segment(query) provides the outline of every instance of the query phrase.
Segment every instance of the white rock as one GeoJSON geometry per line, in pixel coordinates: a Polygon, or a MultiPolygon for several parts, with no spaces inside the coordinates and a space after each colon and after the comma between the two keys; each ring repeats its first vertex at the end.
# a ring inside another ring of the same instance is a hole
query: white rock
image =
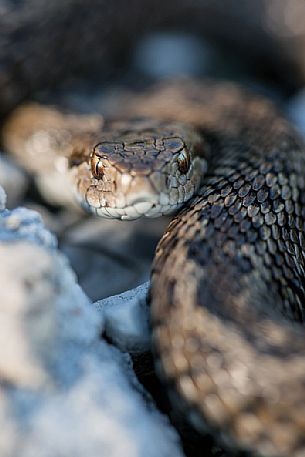
{"type": "Polygon", "coordinates": [[[77,283],[75,276],[64,257],[50,244],[40,241],[48,238],[35,235],[44,229],[41,222],[32,211],[20,210],[16,213],[5,210],[1,212],[0,238],[7,240],[0,243],[0,288],[1,292],[0,325],[0,457],[143,457],[179,457],[183,455],[178,436],[165,417],[158,412],[148,396],[138,382],[132,370],[129,355],[120,352],[99,339],[106,318],[90,302],[77,283]]]}
{"type": "Polygon", "coordinates": [[[150,345],[150,334],[148,322],[148,316],[146,303],[146,299],[149,286],[149,281],[136,288],[118,295],[114,296],[98,301],[94,304],[96,308],[101,314],[104,320],[104,332],[121,350],[129,352],[141,352],[149,349],[150,345]]]}
{"type": "MultiPolygon", "coordinates": [[[[0,213],[0,241],[7,241],[21,239],[27,240],[50,248],[55,248],[57,244],[55,237],[45,228],[41,216],[35,211],[20,207],[11,211],[9,210],[5,210],[0,213]]],[[[0,207],[1,205],[1,193],[0,195],[0,207]]]]}
{"type": "Polygon", "coordinates": [[[144,402],[142,397],[133,384],[133,377],[127,363],[128,359],[117,351],[104,344],[100,344],[99,353],[99,360],[90,354],[83,357],[83,371],[81,375],[67,391],[63,391],[51,397],[32,415],[31,430],[23,443],[22,457],[40,457],[69,456],[78,457],[170,457],[183,455],[178,443],[177,435],[170,427],[168,421],[149,405],[144,402]]]}
{"type": "Polygon", "coordinates": [[[53,364],[58,355],[60,344],[60,359],[65,355],[65,345],[62,341],[66,340],[84,344],[90,343],[97,337],[99,329],[99,317],[93,313],[89,305],[89,301],[75,281],[75,276],[69,268],[65,259],[55,251],[50,252],[40,246],[33,245],[23,241],[0,244],[0,287],[2,299],[0,313],[0,377],[7,382],[11,382],[16,386],[29,386],[33,388],[46,383],[52,384],[54,380],[52,375],[48,372],[47,367],[53,364]]]}

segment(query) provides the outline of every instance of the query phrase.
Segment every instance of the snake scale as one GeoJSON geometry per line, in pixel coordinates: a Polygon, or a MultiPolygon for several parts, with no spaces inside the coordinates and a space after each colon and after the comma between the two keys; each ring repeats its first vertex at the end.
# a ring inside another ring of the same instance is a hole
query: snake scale
{"type": "Polygon", "coordinates": [[[213,432],[227,448],[249,451],[254,455],[273,457],[305,457],[305,357],[304,322],[305,276],[305,147],[300,137],[270,101],[231,83],[215,82],[180,81],[163,84],[127,98],[119,113],[123,120],[112,120],[102,125],[99,118],[64,116],[51,109],[32,105],[19,109],[8,122],[4,131],[8,147],[27,162],[26,151],[31,150],[33,160],[51,149],[65,158],[84,206],[95,213],[109,217],[132,219],[142,214],[152,216],[185,205],[173,219],[158,245],[152,269],[150,297],[152,326],[157,369],[169,392],[173,403],[198,430],[213,432]],[[33,136],[43,138],[41,149],[33,147],[33,136]],[[207,172],[200,178],[207,162],[207,172]]]}

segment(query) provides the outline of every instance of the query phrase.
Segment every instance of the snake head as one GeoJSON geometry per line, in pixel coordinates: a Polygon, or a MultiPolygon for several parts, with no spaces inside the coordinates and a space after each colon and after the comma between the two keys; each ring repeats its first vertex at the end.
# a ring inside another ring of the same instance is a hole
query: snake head
{"type": "Polygon", "coordinates": [[[86,208],[103,217],[123,219],[136,219],[142,216],[155,217],[174,212],[193,196],[200,186],[205,161],[197,155],[200,148],[200,137],[193,129],[185,125],[148,120],[134,120],[122,122],[112,122],[105,127],[101,140],[93,149],[88,162],[79,166],[77,187],[81,200],[86,208]]]}

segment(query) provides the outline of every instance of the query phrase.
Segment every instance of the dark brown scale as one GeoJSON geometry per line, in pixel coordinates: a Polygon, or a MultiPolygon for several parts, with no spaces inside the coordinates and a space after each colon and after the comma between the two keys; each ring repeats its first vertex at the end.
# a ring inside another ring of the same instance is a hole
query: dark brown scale
{"type": "MultiPolygon", "coordinates": [[[[193,202],[177,218],[157,249],[152,276],[152,324],[155,330],[154,336],[155,348],[165,381],[181,397],[180,409],[199,430],[209,428],[216,437],[223,437],[223,444],[234,450],[247,450],[250,454],[268,457],[300,457],[305,455],[305,330],[300,324],[304,320],[305,286],[304,270],[305,226],[304,196],[305,156],[303,144],[294,131],[269,103],[232,86],[227,86],[225,90],[216,84],[197,86],[197,102],[193,117],[186,91],[176,97],[180,102],[179,119],[199,125],[208,138],[218,138],[211,143],[211,156],[207,189],[196,200],[197,213],[192,213],[193,202]],[[198,349],[192,351],[189,344],[190,338],[197,340],[198,349]],[[199,221],[202,228],[194,234],[193,228],[199,221]],[[187,114],[183,120],[183,106],[188,107],[187,114]],[[183,237],[178,236],[183,227],[183,237]]],[[[179,401],[172,405],[179,409],[179,401]]]]}
{"type": "Polygon", "coordinates": [[[244,186],[240,188],[238,193],[239,197],[243,198],[244,197],[248,194],[251,188],[251,185],[249,184],[248,184],[244,185],[244,186]]]}

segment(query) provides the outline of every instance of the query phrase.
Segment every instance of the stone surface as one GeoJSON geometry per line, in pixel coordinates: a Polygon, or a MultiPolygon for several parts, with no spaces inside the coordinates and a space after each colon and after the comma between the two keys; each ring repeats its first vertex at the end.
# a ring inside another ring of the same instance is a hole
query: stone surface
{"type": "Polygon", "coordinates": [[[97,301],[94,305],[103,318],[104,326],[104,334],[118,347],[123,351],[132,352],[143,352],[150,349],[150,335],[148,310],[146,302],[149,285],[149,280],[136,288],[115,296],[109,297],[103,300],[97,301]]]}
{"type": "MultiPolygon", "coordinates": [[[[24,239],[34,242],[34,243],[46,246],[53,249],[57,244],[55,237],[45,228],[41,217],[37,212],[21,207],[11,210],[3,209],[0,213],[0,241],[14,241],[24,239]]],[[[0,209],[2,205],[0,200],[0,209]]]]}
{"type": "Polygon", "coordinates": [[[80,219],[79,223],[73,224],[70,228],[66,228],[60,237],[60,248],[66,254],[78,276],[80,284],[91,299],[95,301],[133,288],[149,279],[151,264],[154,253],[155,247],[169,221],[168,217],[157,220],[143,219],[131,222],[107,220],[100,218],[89,217],[84,219],[80,219]]]}
{"type": "Polygon", "coordinates": [[[16,206],[21,203],[24,197],[28,183],[28,178],[24,170],[19,167],[10,159],[6,156],[0,152],[0,185],[3,187],[7,194],[7,204],[8,208],[12,208],[16,206]]]}
{"type": "MultiPolygon", "coordinates": [[[[183,456],[178,436],[165,417],[159,413],[133,373],[129,356],[99,339],[106,321],[110,325],[111,315],[99,313],[77,283],[75,275],[64,256],[56,248],[55,238],[44,227],[40,217],[33,211],[20,208],[13,211],[1,210],[0,215],[0,277],[1,299],[0,322],[0,453],[2,457],[68,457],[72,455],[78,457],[122,457],[127,455],[131,457],[157,457],[183,456]]],[[[5,206],[5,195],[0,187],[0,209],[5,206]]],[[[134,329],[134,340],[138,338],[134,329]]]]}

